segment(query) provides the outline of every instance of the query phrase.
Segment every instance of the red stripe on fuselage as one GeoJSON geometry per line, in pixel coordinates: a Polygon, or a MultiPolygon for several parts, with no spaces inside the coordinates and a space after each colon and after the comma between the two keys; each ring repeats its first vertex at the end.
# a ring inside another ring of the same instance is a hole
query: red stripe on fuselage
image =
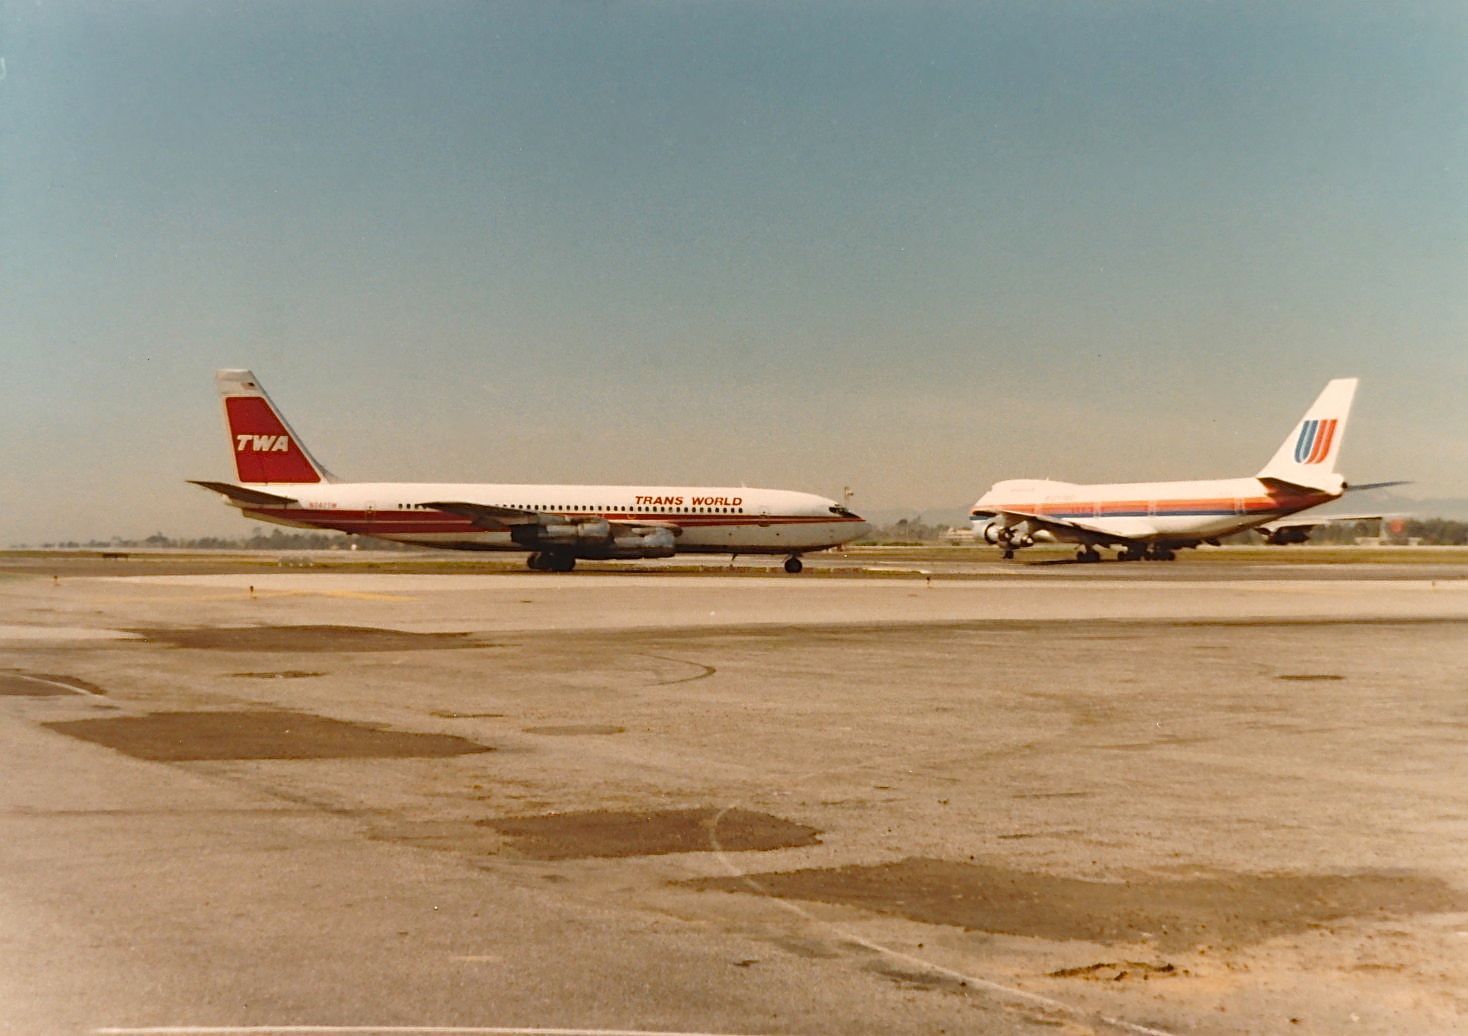
{"type": "MultiPolygon", "coordinates": [[[[500,531],[483,529],[465,517],[432,510],[403,510],[373,511],[282,507],[241,509],[249,516],[312,526],[363,535],[469,533],[500,531]]],[[[856,522],[863,519],[832,516],[689,515],[675,514],[580,514],[566,515],[569,521],[602,519],[627,524],[671,524],[690,529],[856,522]]]]}

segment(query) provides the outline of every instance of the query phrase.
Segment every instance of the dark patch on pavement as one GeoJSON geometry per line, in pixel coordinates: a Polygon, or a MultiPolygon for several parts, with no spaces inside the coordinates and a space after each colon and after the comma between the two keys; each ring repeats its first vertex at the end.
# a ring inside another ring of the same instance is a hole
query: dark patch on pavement
{"type": "Polygon", "coordinates": [[[869,971],[895,982],[901,989],[931,991],[948,987],[956,989],[960,986],[959,980],[933,972],[924,972],[898,968],[879,964],[870,966],[869,971]]]}
{"type": "Polygon", "coordinates": [[[626,811],[593,811],[486,820],[479,823],[515,840],[515,849],[525,856],[546,860],[599,857],[625,857],[714,850],[716,844],[725,851],[761,851],[819,844],[819,830],[768,814],[743,810],[722,810],[708,807],[676,810],[626,811]]]}
{"type": "Polygon", "coordinates": [[[469,639],[469,633],[418,633],[391,629],[328,625],[287,625],[283,626],[203,627],[140,629],[130,630],[151,643],[161,643],[180,648],[251,652],[349,652],[435,650],[487,646],[469,639]]]}
{"type": "Polygon", "coordinates": [[[605,735],[613,735],[625,732],[625,728],[619,726],[592,724],[581,724],[579,725],[558,725],[529,727],[523,728],[523,732],[532,734],[552,736],[605,735]]]}
{"type": "Polygon", "coordinates": [[[1344,676],[1337,674],[1281,674],[1277,678],[1281,680],[1292,681],[1339,681],[1344,679],[1344,676]]]}
{"type": "Polygon", "coordinates": [[[286,710],[242,711],[169,712],[138,716],[56,722],[43,724],[58,733],[107,746],[135,758],[155,761],[268,760],[440,757],[492,751],[488,746],[450,735],[395,731],[286,710]]]}
{"type": "Polygon", "coordinates": [[[895,863],[692,880],[683,884],[699,889],[750,892],[750,881],[770,895],[846,905],[923,922],[1003,934],[1102,943],[1154,943],[1163,951],[1197,946],[1250,944],[1340,919],[1468,910],[1468,895],[1435,878],[1406,873],[1368,871],[1343,874],[1230,874],[1178,879],[1143,877],[1124,882],[1087,881],[988,865],[909,857],[895,863]]]}
{"type": "Polygon", "coordinates": [[[1186,969],[1180,969],[1170,963],[1156,963],[1132,961],[1100,962],[1089,965],[1060,969],[1047,973],[1048,977],[1063,978],[1079,978],[1096,981],[1123,981],[1131,979],[1148,980],[1152,977],[1175,977],[1192,974],[1186,969]]]}
{"type": "Polygon", "coordinates": [[[34,674],[11,670],[0,672],[0,696],[51,697],[79,694],[101,695],[105,693],[100,687],[75,677],[51,674],[34,674]]]}
{"type": "Polygon", "coordinates": [[[325,676],[322,671],[286,670],[275,672],[240,672],[228,674],[230,676],[236,678],[267,679],[298,679],[325,676]]]}
{"type": "Polygon", "coordinates": [[[773,944],[791,954],[804,959],[834,959],[840,955],[823,943],[791,937],[771,939],[773,944]]]}

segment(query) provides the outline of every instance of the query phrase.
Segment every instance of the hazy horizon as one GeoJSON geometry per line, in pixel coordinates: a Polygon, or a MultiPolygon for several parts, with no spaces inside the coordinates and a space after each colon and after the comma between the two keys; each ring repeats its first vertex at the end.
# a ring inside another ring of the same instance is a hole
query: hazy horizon
{"type": "Polygon", "coordinates": [[[1468,8],[1447,2],[1381,6],[1218,4],[761,4],[12,2],[0,0],[0,299],[7,335],[0,391],[0,543],[248,533],[252,524],[184,479],[233,477],[211,374],[217,367],[252,367],[313,451],[341,477],[365,480],[745,484],[854,495],[857,510],[964,507],[997,478],[1031,476],[1097,481],[1233,476],[1257,471],[1330,377],[1363,378],[1342,459],[1350,480],[1410,479],[1419,498],[1468,497],[1468,300],[1468,8]]]}

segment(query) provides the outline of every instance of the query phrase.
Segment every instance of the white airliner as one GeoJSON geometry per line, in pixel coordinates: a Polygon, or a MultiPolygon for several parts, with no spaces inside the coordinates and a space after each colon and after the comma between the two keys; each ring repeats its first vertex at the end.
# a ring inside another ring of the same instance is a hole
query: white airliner
{"type": "Polygon", "coordinates": [[[220,494],[247,517],[284,525],[341,531],[388,540],[451,549],[529,552],[528,567],[540,571],[571,571],[577,559],[633,559],[669,557],[677,553],[784,554],[787,573],[802,571],[801,554],[841,545],[868,532],[869,524],[834,500],[802,492],[734,487],[383,483],[341,482],[313,458],[249,370],[220,370],[216,376],[239,483],[189,480],[220,494]]]}
{"type": "Polygon", "coordinates": [[[1078,484],[1047,480],[1013,480],[998,482],[973,505],[970,517],[976,534],[1003,549],[1005,558],[1012,558],[1016,549],[1041,541],[1077,543],[1079,561],[1100,561],[1099,546],[1116,548],[1118,560],[1172,560],[1176,549],[1217,543],[1219,537],[1280,521],[1287,516],[1336,500],[1350,488],[1366,489],[1399,484],[1394,482],[1349,488],[1336,465],[1358,378],[1331,380],[1269,462],[1255,477],[1202,481],[1113,484],[1078,484]]]}

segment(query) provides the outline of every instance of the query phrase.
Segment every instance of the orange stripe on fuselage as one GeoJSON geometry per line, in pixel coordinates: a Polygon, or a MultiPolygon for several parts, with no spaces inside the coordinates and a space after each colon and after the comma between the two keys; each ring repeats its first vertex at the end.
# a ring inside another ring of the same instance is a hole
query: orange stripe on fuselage
{"type": "Polygon", "coordinates": [[[984,505],[986,510],[1034,514],[1039,517],[1113,517],[1117,516],[1164,517],[1193,513],[1236,514],[1255,516],[1276,512],[1287,513],[1302,510],[1328,502],[1335,498],[1328,494],[1278,495],[1241,498],[1184,498],[1149,500],[1102,501],[1095,500],[1049,501],[1041,503],[991,503],[984,505]]]}

